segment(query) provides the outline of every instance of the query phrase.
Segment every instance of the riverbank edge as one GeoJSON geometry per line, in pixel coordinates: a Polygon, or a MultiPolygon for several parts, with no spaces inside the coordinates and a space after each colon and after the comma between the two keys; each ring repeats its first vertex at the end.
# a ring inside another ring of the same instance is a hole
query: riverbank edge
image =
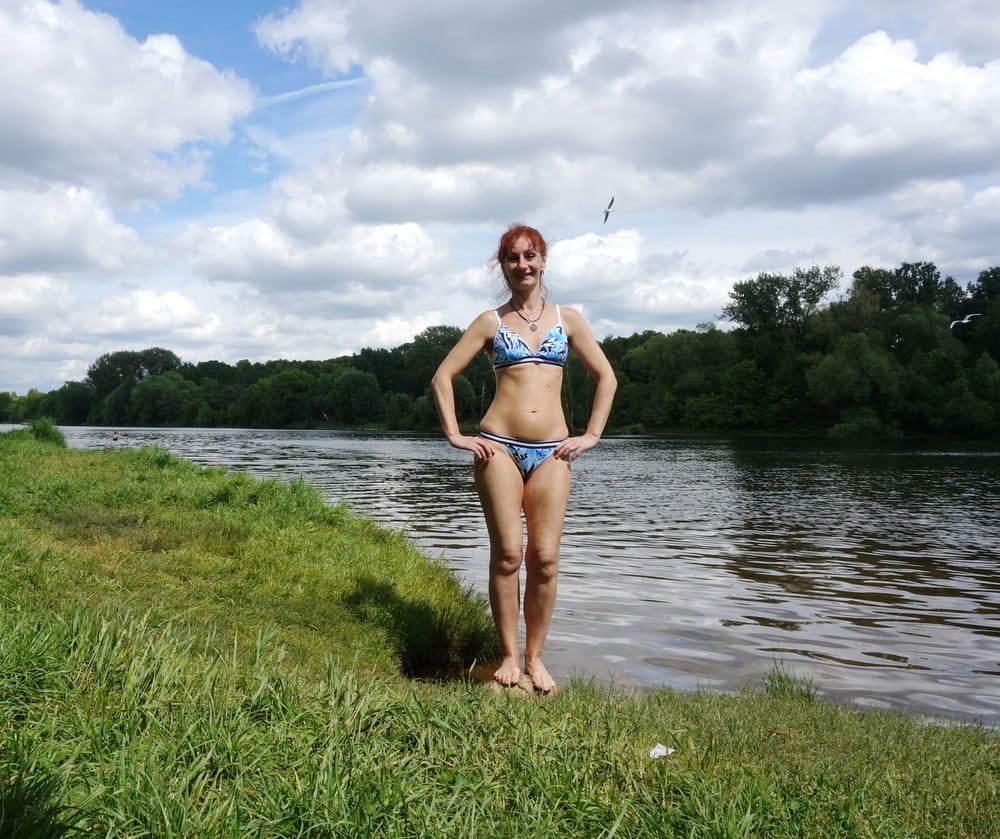
{"type": "MultiPolygon", "coordinates": [[[[974,726],[937,726],[883,711],[863,713],[817,700],[807,685],[775,674],[763,691],[733,697],[656,691],[640,695],[579,683],[555,698],[496,696],[473,683],[430,684],[400,678],[392,666],[330,653],[343,641],[330,634],[318,649],[280,641],[264,618],[243,626],[232,613],[232,582],[216,574],[203,581],[216,615],[167,614],[174,601],[162,562],[155,570],[160,616],[135,600],[135,589],[92,563],[89,580],[104,596],[89,600],[65,566],[89,551],[112,563],[124,561],[119,539],[171,558],[192,583],[190,545],[207,537],[196,524],[172,534],[161,516],[111,515],[144,499],[187,513],[193,501],[218,510],[252,497],[264,535],[283,536],[283,518],[332,515],[321,535],[333,539],[337,530],[397,547],[406,541],[369,523],[346,529],[342,512],[319,513],[314,490],[195,467],[158,450],[70,452],[23,437],[0,441],[4,470],[0,491],[6,571],[2,577],[0,652],[0,823],[27,802],[47,837],[59,826],[114,826],[116,835],[302,835],[310,831],[392,835],[470,835],[486,827],[519,835],[733,835],[984,836],[997,826],[997,735],[974,726]],[[656,761],[648,752],[658,741],[677,751],[656,761]],[[110,464],[128,466],[115,482],[100,471],[110,464]],[[184,490],[199,475],[200,492],[184,490]]],[[[232,536],[235,516],[215,515],[215,527],[232,536]]],[[[267,573],[279,577],[292,572],[288,562],[267,562],[267,573]]],[[[371,618],[372,632],[385,641],[386,626],[371,618]]]]}
{"type": "Polygon", "coordinates": [[[0,574],[0,595],[37,606],[128,604],[133,612],[148,611],[155,619],[172,620],[180,616],[198,631],[211,629],[225,646],[232,636],[274,632],[296,666],[319,666],[331,652],[344,661],[363,660],[375,672],[392,673],[461,666],[496,654],[495,632],[484,599],[459,580],[442,562],[423,555],[401,534],[352,515],[343,505],[327,506],[319,492],[302,481],[259,480],[243,473],[199,466],[155,447],[85,450],[66,449],[60,430],[50,423],[36,422],[35,428],[0,434],[0,523],[4,524],[7,574],[0,574]]]}

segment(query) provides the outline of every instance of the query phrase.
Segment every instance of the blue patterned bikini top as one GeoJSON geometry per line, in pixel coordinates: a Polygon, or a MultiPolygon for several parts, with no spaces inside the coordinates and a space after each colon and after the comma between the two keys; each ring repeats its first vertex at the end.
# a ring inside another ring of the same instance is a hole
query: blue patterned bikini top
{"type": "Polygon", "coordinates": [[[558,322],[547,333],[537,351],[533,352],[519,333],[501,322],[498,310],[494,310],[498,323],[498,328],[494,336],[492,365],[496,369],[526,363],[543,363],[563,367],[566,362],[569,348],[568,341],[561,320],[561,313],[556,305],[558,322]]]}

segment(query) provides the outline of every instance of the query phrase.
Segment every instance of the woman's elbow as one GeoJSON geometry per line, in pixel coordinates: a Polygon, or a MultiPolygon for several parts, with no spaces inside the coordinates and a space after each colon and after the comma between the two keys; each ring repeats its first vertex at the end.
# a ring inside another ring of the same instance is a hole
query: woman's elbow
{"type": "Polygon", "coordinates": [[[440,390],[452,381],[454,377],[450,375],[441,367],[438,367],[430,382],[431,388],[435,390],[440,390]]]}

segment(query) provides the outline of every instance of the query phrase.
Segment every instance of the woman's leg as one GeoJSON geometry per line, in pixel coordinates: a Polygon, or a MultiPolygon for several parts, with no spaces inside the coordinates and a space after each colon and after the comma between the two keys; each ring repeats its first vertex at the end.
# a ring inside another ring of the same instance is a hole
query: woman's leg
{"type": "Polygon", "coordinates": [[[522,533],[521,512],[524,483],[512,457],[499,445],[495,445],[496,452],[491,459],[475,461],[475,480],[486,521],[490,542],[489,596],[493,618],[497,628],[501,647],[502,661],[494,676],[497,682],[506,686],[518,684],[521,675],[517,639],[520,600],[519,571],[522,559],[522,533]]]}
{"type": "Polygon", "coordinates": [[[527,527],[527,548],[525,553],[526,581],[524,605],[526,636],[524,655],[524,670],[531,677],[535,689],[548,692],[554,689],[555,683],[542,662],[541,655],[555,603],[560,544],[571,481],[569,463],[549,457],[532,474],[524,486],[523,505],[527,527]]]}

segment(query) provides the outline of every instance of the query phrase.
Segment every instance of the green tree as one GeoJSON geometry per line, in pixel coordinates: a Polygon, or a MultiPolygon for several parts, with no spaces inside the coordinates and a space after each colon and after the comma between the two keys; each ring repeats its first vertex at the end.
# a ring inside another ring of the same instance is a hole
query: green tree
{"type": "Polygon", "coordinates": [[[314,377],[304,371],[289,367],[272,376],[266,376],[245,389],[229,411],[230,420],[239,425],[260,428],[284,428],[308,425],[312,422],[315,381],[314,377]]]}
{"type": "Polygon", "coordinates": [[[970,284],[968,290],[970,303],[981,306],[1000,300],[1000,265],[981,271],[976,280],[970,284]]]}
{"type": "Polygon", "coordinates": [[[96,402],[96,392],[92,386],[84,382],[72,381],[66,383],[52,394],[55,403],[51,412],[58,424],[65,425],[80,425],[85,423],[96,402]]]}
{"type": "Polygon", "coordinates": [[[723,427],[745,429],[762,427],[767,421],[767,381],[764,374],[751,359],[743,359],[727,367],[722,373],[720,384],[720,393],[724,406],[726,422],[723,427]]]}
{"type": "Polygon", "coordinates": [[[955,340],[949,329],[949,320],[947,316],[931,308],[910,303],[903,304],[885,315],[886,323],[886,335],[892,337],[886,342],[896,358],[906,366],[919,354],[927,353],[935,349],[944,349],[950,352],[958,352],[955,340]]]}
{"type": "Polygon", "coordinates": [[[405,393],[386,393],[383,398],[385,413],[385,421],[387,430],[397,430],[409,427],[412,422],[412,400],[405,393]]]}
{"type": "Polygon", "coordinates": [[[426,329],[417,335],[412,342],[397,348],[391,352],[400,366],[401,379],[399,388],[392,387],[415,397],[424,394],[434,373],[441,362],[462,335],[462,330],[455,327],[443,326],[434,326],[426,329]]]}
{"type": "Polygon", "coordinates": [[[855,288],[865,288],[878,298],[881,310],[885,311],[907,303],[936,309],[947,314],[959,312],[966,295],[952,277],[941,278],[939,269],[932,262],[903,262],[894,270],[864,266],[853,272],[855,288]]]}
{"type": "Polygon", "coordinates": [[[91,424],[110,426],[126,426],[132,424],[129,409],[131,392],[138,383],[130,378],[125,378],[102,400],[98,401],[87,422],[91,424]]]}
{"type": "Polygon", "coordinates": [[[817,312],[824,297],[838,286],[842,273],[838,266],[829,265],[822,268],[815,266],[805,269],[796,268],[791,276],[762,273],[755,279],[737,282],[730,294],[731,302],[722,309],[723,316],[751,332],[802,331],[806,319],[817,312]]]}
{"type": "Polygon", "coordinates": [[[453,387],[457,418],[461,421],[472,421],[477,419],[477,409],[478,401],[471,382],[463,375],[458,375],[453,382],[453,387]]]}
{"type": "Polygon", "coordinates": [[[926,352],[917,353],[906,367],[904,381],[902,415],[905,426],[913,430],[943,430],[951,422],[945,418],[948,402],[956,393],[955,386],[962,378],[962,365],[959,353],[939,347],[926,352]]]}
{"type": "Polygon", "coordinates": [[[865,334],[845,335],[838,342],[833,353],[825,357],[806,373],[810,396],[817,402],[834,412],[836,418],[843,421],[857,415],[858,409],[866,409],[886,425],[892,422],[899,403],[901,371],[897,362],[885,351],[873,346],[865,334]]]}
{"type": "Polygon", "coordinates": [[[722,316],[738,324],[749,357],[766,373],[772,374],[800,352],[810,319],[819,312],[822,301],[838,284],[842,274],[840,267],[829,265],[822,268],[815,266],[805,269],[796,269],[791,276],[762,273],[755,279],[737,282],[730,294],[730,303],[723,307],[722,316]]]}
{"type": "Polygon", "coordinates": [[[14,414],[16,401],[16,394],[12,392],[6,392],[0,391],[0,421],[5,422],[11,422],[15,420],[14,414]]]}
{"type": "Polygon", "coordinates": [[[419,428],[432,428],[437,424],[438,420],[435,403],[433,398],[428,392],[414,400],[413,415],[415,425],[419,428]]]}
{"type": "Polygon", "coordinates": [[[198,385],[175,372],[169,372],[161,375],[151,375],[144,378],[132,388],[129,398],[129,414],[132,424],[151,427],[164,426],[195,426],[202,404],[198,397],[198,385]]]}
{"type": "Polygon", "coordinates": [[[156,347],[137,351],[120,350],[104,354],[88,367],[87,382],[94,387],[98,399],[102,399],[125,381],[134,384],[149,375],[157,375],[180,368],[182,362],[172,351],[156,347]]]}
{"type": "Polygon", "coordinates": [[[17,399],[15,405],[15,421],[21,421],[43,417],[43,404],[47,395],[37,389],[31,388],[24,396],[17,399]]]}
{"type": "Polygon", "coordinates": [[[333,378],[330,394],[332,402],[330,407],[337,417],[347,423],[369,422],[377,417],[381,408],[381,390],[377,378],[372,374],[348,367],[333,378]]]}

